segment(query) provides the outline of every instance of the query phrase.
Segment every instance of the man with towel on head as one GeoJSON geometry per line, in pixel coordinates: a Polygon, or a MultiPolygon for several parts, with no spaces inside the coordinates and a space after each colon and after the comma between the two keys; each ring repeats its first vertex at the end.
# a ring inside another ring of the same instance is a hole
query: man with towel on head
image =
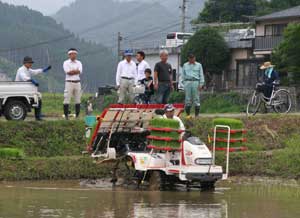
{"type": "Polygon", "coordinates": [[[63,67],[64,71],[66,75],[65,83],[64,98],[64,111],[65,119],[68,120],[69,111],[69,107],[71,100],[72,97],[74,97],[75,103],[75,110],[76,118],[78,118],[80,113],[81,95],[82,94],[81,87],[81,81],[80,76],[82,73],[82,64],[77,58],[78,51],[74,48],[70,48],[68,52],[69,59],[64,62],[63,67]]]}

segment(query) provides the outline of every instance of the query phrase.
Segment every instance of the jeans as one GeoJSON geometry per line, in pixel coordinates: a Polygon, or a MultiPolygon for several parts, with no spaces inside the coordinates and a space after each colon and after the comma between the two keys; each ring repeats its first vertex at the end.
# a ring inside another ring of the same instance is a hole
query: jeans
{"type": "Polygon", "coordinates": [[[184,82],[185,98],[185,105],[188,106],[192,106],[193,102],[195,106],[200,106],[200,102],[199,87],[199,81],[186,81],[184,82]]]}
{"type": "Polygon", "coordinates": [[[159,104],[167,104],[168,102],[171,91],[170,83],[160,83],[157,91],[156,102],[159,104]]]}

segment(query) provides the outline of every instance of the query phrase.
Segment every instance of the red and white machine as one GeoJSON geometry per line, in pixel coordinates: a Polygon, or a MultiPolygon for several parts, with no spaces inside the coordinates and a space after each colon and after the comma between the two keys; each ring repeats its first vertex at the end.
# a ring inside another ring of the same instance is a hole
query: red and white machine
{"type": "MultiPolygon", "coordinates": [[[[153,185],[154,184],[159,188],[165,184],[169,184],[173,185],[177,183],[185,184],[189,187],[195,184],[200,185],[202,189],[213,188],[216,181],[223,179],[227,179],[228,175],[229,155],[229,142],[227,152],[226,171],[225,174],[221,166],[215,164],[215,145],[211,152],[206,145],[200,139],[189,134],[182,134],[181,147],[178,149],[158,149],[148,144],[147,138],[150,134],[149,129],[152,129],[149,125],[150,120],[157,116],[157,110],[163,109],[164,105],[112,105],[104,111],[101,115],[90,139],[88,145],[88,149],[91,153],[93,157],[101,157],[109,160],[121,158],[126,160],[127,167],[135,170],[133,177],[141,183],[148,182],[153,185]]],[[[178,116],[183,112],[184,105],[178,104],[173,106],[176,108],[175,114],[178,116]]],[[[230,127],[224,126],[214,128],[226,128],[230,133],[230,127]]]]}

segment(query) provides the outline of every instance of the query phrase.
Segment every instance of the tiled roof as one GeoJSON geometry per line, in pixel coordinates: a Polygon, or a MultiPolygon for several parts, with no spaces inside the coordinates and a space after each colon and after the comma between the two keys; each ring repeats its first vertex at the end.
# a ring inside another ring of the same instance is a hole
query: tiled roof
{"type": "Polygon", "coordinates": [[[299,17],[300,19],[300,5],[298,6],[284,10],[269,14],[264,16],[258,17],[254,20],[257,21],[270,20],[274,20],[278,19],[294,17],[299,17]]]}

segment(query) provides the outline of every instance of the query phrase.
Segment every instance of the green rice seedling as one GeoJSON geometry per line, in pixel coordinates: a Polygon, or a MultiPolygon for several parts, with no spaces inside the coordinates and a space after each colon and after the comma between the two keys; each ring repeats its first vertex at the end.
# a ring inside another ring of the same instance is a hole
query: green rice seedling
{"type": "MultiPolygon", "coordinates": [[[[228,126],[232,129],[230,130],[242,130],[244,126],[243,122],[241,120],[229,118],[217,118],[213,120],[213,124],[214,126],[219,125],[223,125],[228,126]]],[[[232,139],[241,139],[243,138],[243,134],[242,132],[238,132],[238,133],[231,134],[230,137],[232,139]]],[[[223,133],[217,132],[217,133],[216,137],[218,138],[227,139],[228,134],[227,133],[223,133]]],[[[226,147],[228,143],[224,142],[217,142],[216,145],[218,147],[226,147]]],[[[235,142],[237,143],[232,143],[231,146],[236,147],[238,147],[243,146],[243,142],[235,142]]],[[[224,130],[227,130],[225,127],[224,130]]]]}
{"type": "Polygon", "coordinates": [[[14,148],[0,148],[0,158],[3,159],[21,159],[25,157],[24,153],[22,149],[14,148]]]}

